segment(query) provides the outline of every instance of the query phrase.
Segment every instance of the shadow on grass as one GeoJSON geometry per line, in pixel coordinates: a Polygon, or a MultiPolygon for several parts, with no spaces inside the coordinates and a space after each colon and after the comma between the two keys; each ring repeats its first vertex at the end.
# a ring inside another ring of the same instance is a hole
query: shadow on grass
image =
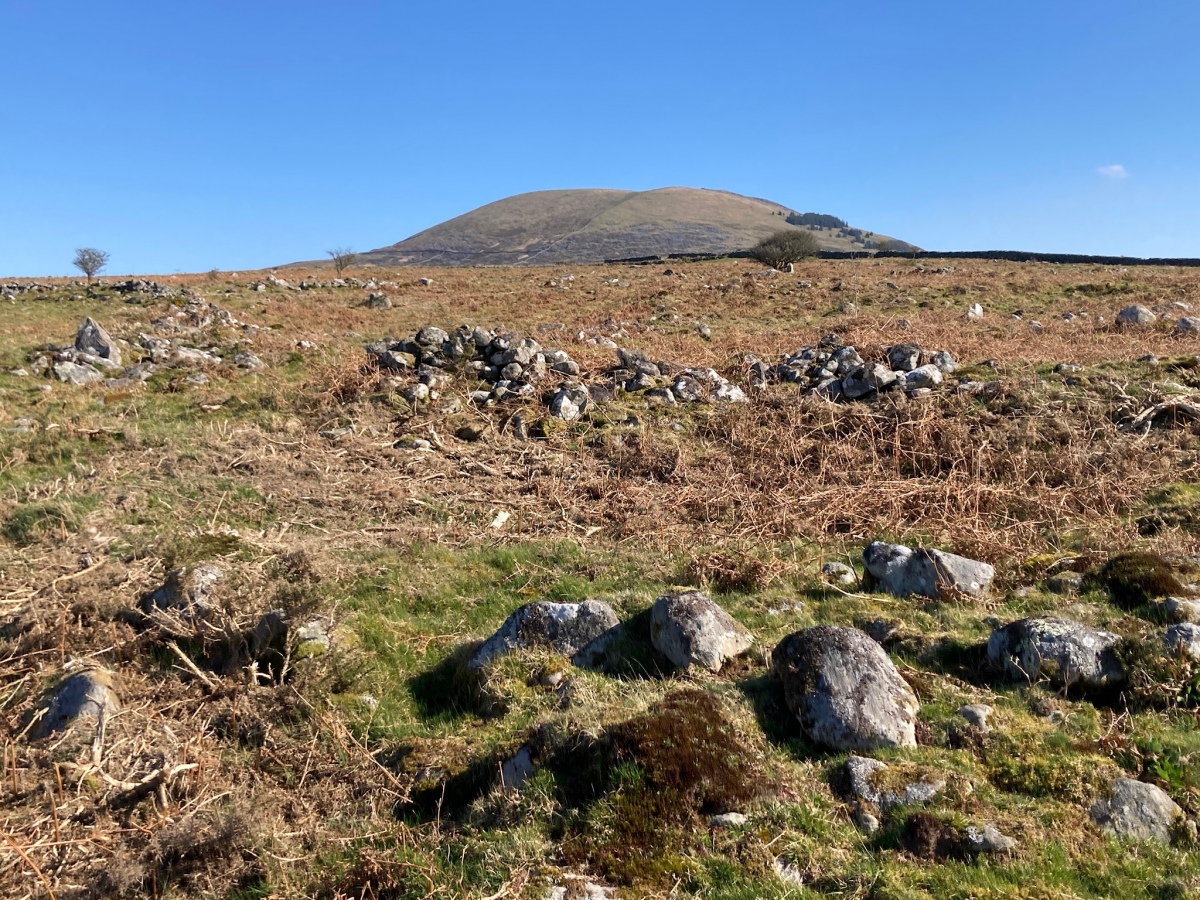
{"type": "Polygon", "coordinates": [[[407,686],[421,719],[425,721],[435,720],[451,722],[468,716],[484,714],[488,711],[479,674],[469,669],[467,663],[483,642],[476,641],[461,644],[432,668],[408,679],[407,686]]]}
{"type": "Polygon", "coordinates": [[[768,673],[737,681],[737,687],[750,702],[760,727],[770,742],[787,749],[795,759],[807,759],[829,755],[828,751],[807,739],[796,717],[788,708],[781,683],[768,673]]]}

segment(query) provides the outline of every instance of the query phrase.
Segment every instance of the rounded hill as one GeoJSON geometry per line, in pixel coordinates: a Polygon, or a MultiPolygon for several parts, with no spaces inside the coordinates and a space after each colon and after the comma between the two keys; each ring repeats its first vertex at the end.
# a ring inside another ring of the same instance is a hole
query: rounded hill
{"type": "Polygon", "coordinates": [[[552,190],[520,194],[484,206],[420,232],[399,243],[360,254],[358,262],[384,266],[409,265],[471,266],[476,265],[547,265],[565,263],[596,263],[608,260],[679,254],[725,254],[747,249],[777,231],[789,228],[813,230],[825,250],[870,250],[885,241],[900,245],[894,239],[850,226],[833,217],[796,213],[781,204],[718,190],[672,187],[640,192],[605,189],[552,190]]]}

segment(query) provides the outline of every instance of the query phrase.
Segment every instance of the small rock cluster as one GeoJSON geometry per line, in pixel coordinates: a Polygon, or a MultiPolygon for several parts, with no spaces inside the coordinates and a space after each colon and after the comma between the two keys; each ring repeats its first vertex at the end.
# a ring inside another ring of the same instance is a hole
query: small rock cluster
{"type": "MultiPolygon", "coordinates": [[[[191,297],[184,307],[175,307],[167,314],[154,322],[153,328],[175,336],[163,337],[139,333],[135,347],[145,351],[141,359],[123,368],[124,356],[134,347],[113,339],[103,326],[90,317],[85,318],[78,329],[73,345],[45,347],[31,358],[29,366],[35,373],[46,373],[67,384],[80,385],[103,381],[108,388],[127,388],[144,382],[162,367],[201,369],[220,365],[223,361],[212,348],[204,349],[189,345],[206,330],[215,326],[240,327],[246,331],[253,331],[256,326],[242,325],[227,311],[201,298],[191,297]],[[192,338],[191,343],[183,341],[186,335],[192,338]]],[[[249,370],[265,369],[267,365],[253,352],[242,350],[233,355],[232,362],[236,367],[249,370]]],[[[190,383],[204,383],[209,379],[201,371],[189,376],[190,383]]]]}
{"type": "Polygon", "coordinates": [[[928,352],[915,344],[900,344],[887,348],[885,362],[867,362],[853,346],[843,346],[839,336],[829,335],[817,347],[807,346],[784,358],[776,366],[768,367],[755,359],[752,363],[752,381],[763,384],[769,381],[798,384],[808,393],[832,400],[862,400],[890,390],[902,391],[910,396],[925,396],[942,385],[945,377],[957,370],[957,363],[947,351],[928,352]]]}

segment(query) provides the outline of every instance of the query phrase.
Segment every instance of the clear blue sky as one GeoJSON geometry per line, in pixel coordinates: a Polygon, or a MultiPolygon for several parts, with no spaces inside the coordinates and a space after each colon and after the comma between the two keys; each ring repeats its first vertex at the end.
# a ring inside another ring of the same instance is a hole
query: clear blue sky
{"type": "Polygon", "coordinates": [[[720,188],[842,217],[857,225],[937,249],[998,249],[1200,257],[1200,4],[1193,0],[1030,2],[702,2],[365,2],[0,0],[4,76],[0,80],[0,275],[68,274],[75,247],[95,246],[111,252],[111,273],[251,268],[315,257],[336,246],[372,249],[514,192],[571,187],[652,188],[673,185],[720,188]]]}

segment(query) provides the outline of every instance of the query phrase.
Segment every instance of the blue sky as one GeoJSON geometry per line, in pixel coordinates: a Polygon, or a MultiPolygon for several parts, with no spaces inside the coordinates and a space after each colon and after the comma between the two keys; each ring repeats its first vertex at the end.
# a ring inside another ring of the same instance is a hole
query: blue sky
{"type": "Polygon", "coordinates": [[[1000,249],[1200,257],[1200,5],[1193,0],[1131,2],[807,2],[453,2],[425,3],[184,0],[125,2],[0,0],[5,75],[0,80],[0,276],[69,274],[74,247],[95,246],[111,252],[111,273],[250,268],[321,256],[331,247],[378,248],[495,199],[530,190],[576,187],[647,189],[671,185],[718,188],[771,199],[803,211],[829,212],[866,228],[938,249],[1000,249]]]}

